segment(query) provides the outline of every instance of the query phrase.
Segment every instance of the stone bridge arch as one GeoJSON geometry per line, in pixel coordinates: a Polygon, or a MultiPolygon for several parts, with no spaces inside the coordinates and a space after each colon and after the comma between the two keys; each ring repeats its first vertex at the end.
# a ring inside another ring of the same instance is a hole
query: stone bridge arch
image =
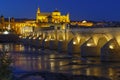
{"type": "Polygon", "coordinates": [[[75,55],[73,54],[77,55],[75,54],[80,55],[80,51],[81,51],[80,47],[83,43],[89,39],[89,37],[84,37],[83,35],[76,33],[78,34],[75,34],[73,38],[72,38],[68,44],[68,47],[67,52],[71,55],[75,55]]]}
{"type": "Polygon", "coordinates": [[[114,38],[110,40],[101,48],[101,60],[104,61],[120,61],[120,47],[116,39],[117,38],[114,38]]]}

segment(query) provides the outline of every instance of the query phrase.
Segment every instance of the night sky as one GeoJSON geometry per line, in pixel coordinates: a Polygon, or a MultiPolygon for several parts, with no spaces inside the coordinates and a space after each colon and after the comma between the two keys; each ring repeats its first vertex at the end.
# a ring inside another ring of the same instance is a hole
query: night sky
{"type": "Polygon", "coordinates": [[[96,21],[94,20],[100,21],[98,20],[115,21],[120,21],[120,0],[0,0],[0,15],[2,15],[6,17],[24,18],[35,18],[36,15],[35,14],[38,7],[40,7],[42,13],[43,12],[51,12],[55,10],[56,8],[64,14],[68,13],[69,11],[70,15],[70,19],[73,20],[92,20],[96,21]]]}

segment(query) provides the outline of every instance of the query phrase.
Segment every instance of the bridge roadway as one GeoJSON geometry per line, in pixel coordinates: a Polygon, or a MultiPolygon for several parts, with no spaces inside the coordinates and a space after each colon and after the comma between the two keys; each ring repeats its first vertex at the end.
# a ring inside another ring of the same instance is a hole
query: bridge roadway
{"type": "Polygon", "coordinates": [[[91,57],[99,57],[101,61],[120,61],[120,28],[80,28],[78,29],[74,29],[56,30],[43,30],[35,32],[30,33],[26,33],[20,36],[21,40],[25,45],[29,45],[39,47],[43,49],[48,48],[46,49],[57,50],[59,52],[66,52],[70,54],[70,55],[79,54],[79,56],[86,57],[90,56],[91,57]]]}

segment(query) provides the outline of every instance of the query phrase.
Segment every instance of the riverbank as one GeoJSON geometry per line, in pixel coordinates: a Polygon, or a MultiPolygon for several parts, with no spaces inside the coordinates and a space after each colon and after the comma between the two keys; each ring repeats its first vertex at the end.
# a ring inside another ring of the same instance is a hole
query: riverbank
{"type": "Polygon", "coordinates": [[[18,77],[16,77],[16,80],[29,80],[27,79],[32,80],[112,80],[107,78],[101,77],[92,76],[80,75],[74,75],[63,73],[56,73],[44,71],[38,71],[36,72],[24,72],[24,74],[18,77]]]}
{"type": "Polygon", "coordinates": [[[19,42],[19,36],[16,34],[0,34],[0,43],[11,43],[9,42],[14,43],[19,42]]]}

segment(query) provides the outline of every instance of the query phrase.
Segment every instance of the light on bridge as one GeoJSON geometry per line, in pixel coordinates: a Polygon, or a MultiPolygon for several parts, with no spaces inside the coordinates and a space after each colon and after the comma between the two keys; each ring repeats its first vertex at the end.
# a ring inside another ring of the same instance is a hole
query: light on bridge
{"type": "Polygon", "coordinates": [[[41,40],[41,37],[39,37],[39,40],[41,40]]]}
{"type": "Polygon", "coordinates": [[[56,39],[52,39],[50,40],[54,40],[56,39]]]}
{"type": "Polygon", "coordinates": [[[63,40],[62,39],[58,40],[62,42],[63,40]]]}
{"type": "Polygon", "coordinates": [[[36,38],[37,37],[32,38],[35,40],[36,38]]]}
{"type": "Polygon", "coordinates": [[[22,38],[22,36],[19,36],[19,38],[22,38]]]}
{"type": "Polygon", "coordinates": [[[21,37],[24,39],[26,39],[26,37],[21,37]]]}
{"type": "Polygon", "coordinates": [[[47,39],[45,39],[45,42],[49,40],[47,39]]]}
{"type": "Polygon", "coordinates": [[[76,45],[76,43],[77,42],[73,41],[73,44],[76,45]]]}
{"type": "Polygon", "coordinates": [[[30,40],[32,37],[29,37],[30,40]]]}
{"type": "Polygon", "coordinates": [[[92,43],[87,43],[86,47],[87,46],[94,46],[94,44],[92,43]]]}
{"type": "Polygon", "coordinates": [[[114,46],[112,45],[109,46],[110,49],[114,49],[114,46]]]}

